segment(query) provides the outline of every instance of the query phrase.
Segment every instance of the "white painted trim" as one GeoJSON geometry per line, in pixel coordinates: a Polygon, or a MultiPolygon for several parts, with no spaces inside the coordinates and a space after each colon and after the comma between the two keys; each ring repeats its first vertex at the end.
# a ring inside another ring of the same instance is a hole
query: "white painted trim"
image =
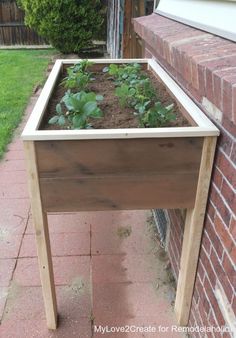
{"type": "Polygon", "coordinates": [[[167,128],[141,128],[113,129],[101,129],[79,130],[44,130],[34,131],[27,133],[22,134],[23,140],[74,140],[78,139],[82,140],[95,139],[118,139],[141,138],[154,138],[177,137],[187,137],[196,136],[194,137],[213,136],[218,135],[215,130],[207,128],[197,127],[171,127],[167,128]]]}
{"type": "Polygon", "coordinates": [[[80,61],[78,59],[70,60],[57,60],[43,89],[30,117],[22,134],[22,140],[74,140],[79,139],[83,140],[94,139],[107,139],[111,138],[115,139],[138,138],[154,138],[177,137],[189,137],[193,136],[198,137],[219,135],[219,131],[189,97],[184,92],[178,85],[154,60],[148,59],[95,59],[91,60],[98,64],[117,63],[131,63],[135,62],[142,63],[147,63],[157,74],[172,92],[176,98],[189,114],[198,126],[190,127],[153,128],[102,129],[82,130],[37,130],[39,126],[56,82],[61,70],[63,64],[73,64],[80,61]]]}
{"type": "Polygon", "coordinates": [[[186,24],[197,28],[223,37],[231,40],[236,41],[236,5],[235,0],[160,0],[160,1],[155,11],[156,13],[186,24]]]}
{"type": "Polygon", "coordinates": [[[31,114],[23,132],[22,136],[26,135],[30,133],[32,133],[32,131],[37,131],[43,116],[43,114],[45,110],[49,100],[52,93],[63,64],[61,60],[56,60],[56,61],[48,78],[38,99],[31,114]]]}
{"type": "MultiPolygon", "coordinates": [[[[148,63],[149,59],[125,59],[119,58],[121,59],[90,59],[88,60],[97,64],[108,64],[113,63],[120,64],[137,63],[141,63],[143,64],[148,63]]],[[[81,61],[81,59],[61,59],[58,61],[60,61],[64,64],[73,64],[77,63],[81,61]]]]}

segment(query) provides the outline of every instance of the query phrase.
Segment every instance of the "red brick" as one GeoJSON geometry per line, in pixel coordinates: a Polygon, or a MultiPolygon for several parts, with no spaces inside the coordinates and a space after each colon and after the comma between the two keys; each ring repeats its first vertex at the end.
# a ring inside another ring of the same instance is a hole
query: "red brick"
{"type": "Polygon", "coordinates": [[[213,76],[212,72],[208,69],[206,69],[206,97],[207,97],[209,101],[213,102],[215,101],[214,99],[214,95],[213,80],[213,76]]]}
{"type": "Polygon", "coordinates": [[[235,170],[231,162],[222,151],[219,151],[218,155],[217,153],[217,157],[216,164],[218,168],[224,175],[234,188],[236,188],[236,179],[235,170]]]}
{"type": "MultiPolygon", "coordinates": [[[[222,70],[222,69],[226,68],[235,67],[236,65],[236,55],[232,55],[222,56],[222,52],[220,57],[218,58],[213,59],[213,60],[201,62],[201,66],[202,65],[208,68],[212,71],[222,70]]],[[[233,46],[232,46],[233,48],[235,47],[233,46]]]]}
{"type": "Polygon", "coordinates": [[[147,58],[152,58],[152,54],[149,50],[147,46],[145,49],[145,52],[144,57],[147,58]]]}
{"type": "Polygon", "coordinates": [[[196,288],[194,288],[193,298],[197,306],[200,297],[198,292],[196,288]]]}
{"type": "Polygon", "coordinates": [[[214,292],[211,285],[210,284],[208,279],[206,277],[204,284],[205,291],[209,299],[211,306],[220,325],[221,326],[225,325],[225,321],[222,314],[217,301],[215,297],[214,292]]]}
{"type": "Polygon", "coordinates": [[[204,231],[202,239],[202,246],[208,255],[210,254],[212,246],[212,244],[207,234],[208,233],[204,231]]]}
{"type": "Polygon", "coordinates": [[[234,246],[230,254],[230,256],[235,265],[236,265],[236,246],[234,246]]]}
{"type": "Polygon", "coordinates": [[[194,288],[195,288],[200,296],[202,296],[203,292],[203,284],[198,274],[197,274],[194,288]]]}
{"type": "Polygon", "coordinates": [[[236,317],[236,295],[234,295],[232,302],[232,308],[234,312],[234,313],[236,317]]]}
{"type": "Polygon", "coordinates": [[[230,232],[235,241],[236,241],[236,218],[235,220],[234,216],[232,216],[229,229],[230,229],[230,232]]]}
{"type": "Polygon", "coordinates": [[[223,115],[222,124],[223,127],[234,137],[236,137],[236,122],[231,120],[227,115],[223,115]]]}
{"type": "MultiPolygon", "coordinates": [[[[212,309],[209,316],[209,325],[210,323],[212,327],[215,328],[219,327],[219,323],[215,320],[215,314],[212,309]]],[[[214,332],[214,338],[221,338],[221,333],[217,332],[214,332]]]]}
{"type": "Polygon", "coordinates": [[[179,271],[176,261],[174,257],[175,257],[173,253],[172,247],[170,245],[168,248],[168,254],[171,264],[172,269],[174,273],[175,278],[177,281],[178,277],[179,271]]]}
{"type": "Polygon", "coordinates": [[[225,80],[227,79],[222,79],[222,111],[229,116],[229,117],[232,121],[232,108],[233,110],[232,101],[232,93],[233,95],[232,88],[232,84],[228,81],[225,80]]]}
{"type": "Polygon", "coordinates": [[[232,188],[227,182],[228,181],[224,180],[223,181],[221,192],[223,196],[227,202],[227,203],[234,214],[236,214],[236,195],[232,188]]]}
{"type": "MultiPolygon", "coordinates": [[[[205,272],[203,266],[203,264],[200,258],[198,264],[197,273],[198,275],[200,280],[201,280],[202,283],[205,276],[205,272]]],[[[203,251],[202,249],[201,251],[203,251]]]]}
{"type": "Polygon", "coordinates": [[[219,171],[217,167],[214,167],[212,175],[212,180],[219,190],[220,188],[221,190],[222,181],[223,177],[221,172],[219,171]]]}
{"type": "Polygon", "coordinates": [[[236,123],[236,86],[233,86],[233,94],[232,92],[233,100],[233,105],[232,118],[232,122],[235,123],[236,123]]]}
{"type": "Polygon", "coordinates": [[[213,288],[215,287],[216,281],[216,275],[214,269],[214,267],[212,267],[209,257],[208,258],[204,251],[205,250],[201,250],[200,260],[201,258],[204,269],[206,272],[205,274],[207,275],[213,288]]]}
{"type": "Polygon", "coordinates": [[[227,133],[222,130],[221,131],[220,136],[219,136],[217,145],[222,149],[225,154],[229,156],[230,155],[233,142],[233,138],[230,137],[227,133]]]}
{"type": "Polygon", "coordinates": [[[230,235],[229,233],[229,229],[225,227],[225,226],[221,219],[218,215],[216,215],[214,223],[215,227],[217,233],[221,239],[225,248],[228,251],[229,255],[234,247],[234,243],[233,240],[230,235]]]}
{"type": "Polygon", "coordinates": [[[216,77],[214,73],[213,76],[213,102],[218,109],[222,111],[223,100],[222,99],[222,85],[221,78],[217,76],[216,77]]]}
{"type": "MultiPolygon", "coordinates": [[[[235,144],[233,144],[230,158],[233,163],[236,163],[236,142],[233,143],[235,144]]],[[[236,106],[236,101],[235,103],[235,108],[236,106]]],[[[235,95],[236,97],[236,94],[235,95]]]]}
{"type": "Polygon", "coordinates": [[[219,261],[215,252],[213,249],[210,257],[212,264],[214,267],[217,278],[220,282],[224,290],[229,302],[231,302],[234,291],[229,281],[229,280],[222,267],[222,265],[219,261]]]}
{"type": "MultiPolygon", "coordinates": [[[[202,298],[199,300],[199,304],[198,307],[200,315],[203,325],[204,326],[208,326],[208,321],[207,316],[208,314],[206,312],[207,307],[206,306],[207,303],[206,303],[207,301],[205,297],[206,297],[205,292],[202,294],[202,298]],[[206,308],[205,310],[205,306],[206,308]]],[[[208,306],[208,310],[209,312],[209,308],[208,306]]]]}
{"type": "Polygon", "coordinates": [[[212,243],[214,243],[214,247],[216,251],[219,258],[221,259],[223,254],[223,247],[221,242],[217,234],[216,233],[215,229],[211,223],[209,219],[206,219],[205,224],[205,231],[206,231],[208,236],[211,240],[212,243]]]}
{"type": "Polygon", "coordinates": [[[213,205],[210,200],[209,198],[206,211],[207,216],[209,217],[212,222],[214,221],[215,213],[215,209],[213,205]]]}
{"type": "Polygon", "coordinates": [[[223,265],[224,271],[225,271],[227,275],[229,280],[230,280],[232,287],[235,287],[236,285],[236,271],[235,267],[232,263],[227,253],[224,253],[223,261],[223,265]]]}
{"type": "Polygon", "coordinates": [[[227,206],[225,202],[222,198],[220,191],[217,190],[216,187],[212,186],[212,188],[210,192],[210,199],[211,201],[214,205],[216,209],[221,216],[221,217],[224,221],[225,224],[228,228],[230,221],[231,217],[231,213],[228,206],[227,206]]]}

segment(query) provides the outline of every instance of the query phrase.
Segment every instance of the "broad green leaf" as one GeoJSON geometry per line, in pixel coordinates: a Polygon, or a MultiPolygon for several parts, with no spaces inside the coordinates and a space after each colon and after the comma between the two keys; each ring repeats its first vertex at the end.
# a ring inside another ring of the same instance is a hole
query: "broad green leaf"
{"type": "Polygon", "coordinates": [[[60,103],[56,105],[56,112],[60,115],[63,113],[62,110],[61,104],[60,103]]]}
{"type": "Polygon", "coordinates": [[[66,120],[64,116],[62,114],[59,118],[57,123],[61,126],[63,126],[66,122],[66,120]]]}
{"type": "Polygon", "coordinates": [[[83,113],[87,114],[86,115],[86,116],[90,116],[96,109],[97,108],[97,104],[96,101],[94,102],[88,102],[84,105],[83,109],[83,113]]]}
{"type": "Polygon", "coordinates": [[[94,118],[100,118],[103,114],[100,108],[97,107],[92,113],[90,116],[94,118]]]}
{"type": "Polygon", "coordinates": [[[101,101],[105,98],[101,95],[96,95],[96,99],[97,101],[101,101]]]}
{"type": "Polygon", "coordinates": [[[84,119],[79,115],[75,115],[72,120],[74,130],[75,129],[80,129],[84,128],[84,119]]]}
{"type": "Polygon", "coordinates": [[[51,118],[50,119],[48,122],[50,124],[56,124],[58,122],[59,116],[54,116],[51,118]]]}

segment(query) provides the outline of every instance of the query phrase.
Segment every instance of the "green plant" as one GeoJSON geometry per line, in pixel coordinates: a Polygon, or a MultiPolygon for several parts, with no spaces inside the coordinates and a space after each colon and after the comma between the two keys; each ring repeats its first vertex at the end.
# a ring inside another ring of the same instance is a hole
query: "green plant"
{"type": "Polygon", "coordinates": [[[79,90],[86,90],[91,80],[91,74],[85,74],[78,72],[79,73],[75,73],[69,69],[68,70],[68,76],[62,80],[61,84],[63,84],[67,89],[71,89],[76,88],[79,90]]]}
{"type": "Polygon", "coordinates": [[[97,35],[97,33],[101,28],[104,22],[104,7],[101,0],[55,0],[51,1],[45,0],[18,0],[18,4],[25,12],[25,23],[36,31],[41,36],[59,50],[64,53],[77,53],[92,43],[92,39],[97,35]]]}
{"type": "Polygon", "coordinates": [[[132,87],[130,87],[126,84],[122,84],[121,86],[116,88],[115,93],[116,97],[117,95],[119,99],[119,102],[122,108],[123,108],[128,105],[132,104],[132,100],[133,100],[135,93],[135,89],[132,87]]]}
{"type": "Polygon", "coordinates": [[[135,98],[137,103],[136,103],[134,107],[136,111],[138,111],[139,114],[144,114],[151,102],[151,100],[147,99],[149,98],[144,96],[144,95],[136,95],[135,98]]]}
{"type": "Polygon", "coordinates": [[[80,62],[69,68],[70,70],[71,68],[74,73],[80,72],[83,73],[88,73],[88,68],[92,66],[93,64],[94,66],[94,62],[90,61],[86,59],[85,60],[81,60],[80,62]]]}
{"type": "Polygon", "coordinates": [[[49,120],[49,124],[56,124],[62,126],[66,125],[74,129],[82,129],[89,128],[92,126],[88,122],[90,118],[100,118],[102,115],[102,111],[97,105],[97,101],[102,101],[103,97],[92,92],[87,93],[83,91],[74,94],[69,91],[63,96],[61,103],[57,104],[56,109],[56,114],[49,120]],[[64,104],[67,110],[65,114],[62,107],[62,103],[64,104]]]}
{"type": "Polygon", "coordinates": [[[145,113],[140,115],[140,122],[141,126],[150,127],[162,127],[166,126],[169,122],[176,119],[176,117],[174,113],[173,112],[174,105],[172,104],[168,106],[164,107],[161,103],[162,102],[156,102],[153,107],[152,107],[145,113]]]}
{"type": "Polygon", "coordinates": [[[61,83],[62,84],[67,88],[70,89],[77,88],[79,91],[83,91],[87,89],[88,85],[93,79],[92,73],[88,72],[88,68],[93,65],[93,62],[91,62],[87,60],[82,60],[82,61],[75,65],[71,67],[67,68],[67,77],[65,77],[61,83]]]}
{"type": "Polygon", "coordinates": [[[112,64],[108,67],[105,67],[103,71],[108,73],[115,78],[115,83],[118,85],[122,85],[120,84],[125,83],[129,85],[133,85],[135,80],[140,79],[144,76],[141,73],[141,68],[140,64],[136,63],[132,64],[128,64],[122,65],[112,64]]]}
{"type": "Polygon", "coordinates": [[[150,79],[148,78],[142,78],[144,79],[137,80],[135,84],[136,94],[139,95],[146,97],[150,99],[152,99],[156,98],[156,92],[152,84],[150,79]]]}

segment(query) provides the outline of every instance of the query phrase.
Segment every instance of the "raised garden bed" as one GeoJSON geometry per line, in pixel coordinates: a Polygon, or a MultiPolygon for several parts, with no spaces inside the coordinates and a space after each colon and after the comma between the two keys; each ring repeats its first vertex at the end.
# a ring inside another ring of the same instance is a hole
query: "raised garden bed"
{"type": "MultiPolygon", "coordinates": [[[[78,60],[57,60],[22,135],[25,146],[31,195],[32,209],[39,249],[40,268],[49,328],[55,328],[56,322],[55,297],[49,241],[46,218],[46,212],[101,210],[168,208],[187,208],[188,231],[185,235],[185,251],[188,251],[188,259],[183,260],[184,264],[179,280],[181,284],[177,290],[176,311],[180,322],[186,321],[183,317],[183,311],[186,318],[186,305],[190,300],[194,279],[187,284],[186,275],[191,267],[193,278],[197,261],[200,239],[215,148],[216,137],[219,133],[217,129],[196,105],[154,60],[104,60],[95,60],[94,71],[100,70],[111,63],[121,64],[138,62],[146,72],[151,72],[156,86],[159,80],[165,97],[174,102],[176,111],[181,111],[178,120],[184,125],[156,128],[133,128],[133,122],[125,128],[118,129],[116,125],[111,130],[108,117],[106,129],[101,129],[101,122],[97,129],[48,129],[47,122],[52,116],[53,108],[58,101],[58,91],[63,90],[57,87],[67,67],[78,62],[78,60]],[[195,239],[194,248],[190,247],[195,239]]],[[[114,100],[118,112],[118,103],[114,100]]],[[[114,108],[110,114],[116,114],[114,108]]]]}

